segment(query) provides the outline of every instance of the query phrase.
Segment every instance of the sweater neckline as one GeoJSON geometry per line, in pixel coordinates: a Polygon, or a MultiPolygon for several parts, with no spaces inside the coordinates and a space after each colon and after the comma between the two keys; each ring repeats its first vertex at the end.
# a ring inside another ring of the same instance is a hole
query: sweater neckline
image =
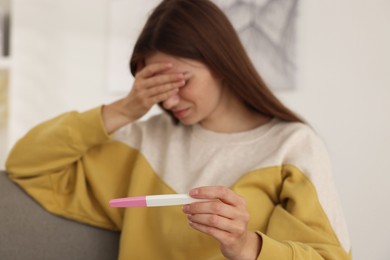
{"type": "Polygon", "coordinates": [[[216,132],[206,129],[202,125],[198,124],[192,126],[192,133],[193,137],[201,141],[216,144],[242,144],[255,141],[259,139],[264,137],[273,126],[277,123],[278,119],[274,117],[268,122],[256,128],[247,131],[232,133],[226,133],[216,132]]]}

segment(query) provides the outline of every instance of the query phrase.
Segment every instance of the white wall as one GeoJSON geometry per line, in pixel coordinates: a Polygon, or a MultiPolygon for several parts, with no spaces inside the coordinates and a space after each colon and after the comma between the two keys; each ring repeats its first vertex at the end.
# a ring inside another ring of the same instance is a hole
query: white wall
{"type": "MultiPolygon", "coordinates": [[[[339,189],[350,231],[355,259],[390,259],[390,250],[388,243],[390,239],[390,211],[387,200],[390,196],[390,178],[387,165],[390,143],[390,105],[387,101],[390,97],[390,0],[337,0],[331,1],[301,0],[298,41],[298,88],[292,91],[277,93],[286,103],[302,115],[316,128],[327,144],[334,164],[336,184],[339,189]]],[[[107,43],[107,5],[109,0],[33,0],[13,0],[13,40],[12,44],[13,58],[10,104],[9,147],[34,124],[70,109],[84,110],[119,97],[106,91],[107,61],[106,53],[107,43]]]]}
{"type": "Polygon", "coordinates": [[[9,140],[11,145],[29,128],[40,121],[70,109],[85,109],[110,99],[110,95],[105,91],[106,71],[106,51],[107,19],[106,14],[107,0],[60,0],[56,1],[44,0],[14,0],[12,8],[13,12],[12,61],[10,108],[9,140]]]}
{"type": "Polygon", "coordinates": [[[352,240],[355,259],[390,259],[390,249],[388,245],[390,238],[390,212],[388,198],[390,198],[390,180],[388,162],[390,155],[390,78],[390,1],[383,0],[357,1],[305,1],[301,11],[299,55],[299,88],[295,92],[279,94],[284,100],[308,119],[322,135],[327,143],[334,163],[335,177],[342,200],[352,240]]]}

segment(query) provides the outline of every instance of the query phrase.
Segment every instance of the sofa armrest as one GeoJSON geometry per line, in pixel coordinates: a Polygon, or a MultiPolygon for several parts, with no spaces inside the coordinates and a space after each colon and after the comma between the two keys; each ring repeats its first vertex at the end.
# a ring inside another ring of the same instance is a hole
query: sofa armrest
{"type": "Polygon", "coordinates": [[[2,259],[38,259],[54,259],[58,260],[67,259],[91,259],[98,260],[102,259],[111,260],[118,258],[119,237],[119,233],[101,229],[68,220],[51,214],[46,211],[20,188],[10,180],[5,171],[0,171],[0,255],[2,259]]]}

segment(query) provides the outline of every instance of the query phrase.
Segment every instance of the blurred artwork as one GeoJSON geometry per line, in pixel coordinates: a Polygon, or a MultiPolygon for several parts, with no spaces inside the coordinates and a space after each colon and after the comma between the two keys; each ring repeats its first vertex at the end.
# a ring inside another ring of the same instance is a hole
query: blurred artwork
{"type": "Polygon", "coordinates": [[[10,1],[8,0],[0,0],[0,58],[4,58],[5,56],[9,56],[9,52],[10,22],[10,14],[9,16],[10,10],[10,1]]]}
{"type": "Polygon", "coordinates": [[[252,61],[267,84],[273,89],[289,89],[295,87],[295,79],[296,67],[294,53],[295,55],[295,27],[297,15],[298,0],[213,0],[225,13],[230,19],[238,33],[252,61]]]}
{"type": "Polygon", "coordinates": [[[8,44],[9,34],[8,36],[9,28],[9,2],[4,0],[0,0],[0,127],[5,127],[7,116],[7,107],[8,101],[7,103],[8,93],[8,69],[9,65],[8,58],[9,53],[8,48],[8,44]]]}

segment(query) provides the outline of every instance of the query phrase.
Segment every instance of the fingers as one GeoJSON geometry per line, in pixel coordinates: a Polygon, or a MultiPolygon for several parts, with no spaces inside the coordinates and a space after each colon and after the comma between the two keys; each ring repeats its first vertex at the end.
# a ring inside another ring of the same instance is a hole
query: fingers
{"type": "Polygon", "coordinates": [[[126,99],[129,107],[134,115],[135,118],[139,118],[145,114],[154,105],[177,95],[179,88],[183,87],[186,83],[188,76],[183,73],[173,73],[168,71],[173,65],[169,63],[154,63],[143,67],[137,71],[132,89],[126,99]]]}
{"type": "Polygon", "coordinates": [[[154,63],[147,66],[143,65],[138,68],[137,66],[137,70],[138,72],[135,77],[148,78],[154,75],[162,72],[172,68],[172,63],[154,63]]]}
{"type": "Polygon", "coordinates": [[[159,104],[157,103],[163,102],[168,99],[175,97],[179,90],[176,88],[175,88],[156,95],[150,97],[150,104],[154,105],[155,104],[159,104]]]}
{"type": "MultiPolygon", "coordinates": [[[[218,215],[214,214],[188,214],[187,217],[189,221],[190,225],[197,224],[201,229],[205,228],[214,233],[218,230],[223,233],[226,233],[223,235],[232,234],[241,234],[246,231],[246,217],[244,216],[241,218],[232,219],[225,216],[218,215]]],[[[201,231],[207,231],[206,229],[201,231]]]]}
{"type": "Polygon", "coordinates": [[[177,89],[177,90],[181,87],[185,85],[184,75],[182,74],[174,74],[170,75],[167,75],[157,76],[151,79],[150,79],[143,81],[142,88],[149,93],[150,96],[158,95],[165,92],[175,89],[177,89]]]}
{"type": "Polygon", "coordinates": [[[166,71],[173,67],[171,63],[154,63],[145,67],[136,74],[135,79],[142,82],[141,86],[148,88],[158,85],[162,85],[167,84],[171,82],[184,81],[188,80],[191,76],[191,74],[187,72],[179,73],[166,73],[166,71]]]}
{"type": "MultiPolygon", "coordinates": [[[[163,102],[168,99],[174,96],[179,92],[179,88],[183,87],[185,84],[185,80],[178,80],[180,81],[166,83],[161,85],[151,85],[145,84],[142,86],[135,86],[132,95],[139,99],[140,103],[144,105],[145,108],[148,108],[158,103],[163,102]]],[[[158,81],[161,82],[163,81],[158,81]]]]}
{"type": "Polygon", "coordinates": [[[221,201],[209,201],[211,202],[206,202],[194,203],[184,206],[183,209],[185,213],[193,215],[198,214],[212,214],[218,216],[222,216],[225,218],[229,219],[233,219],[240,218],[242,214],[239,212],[242,212],[235,207],[225,203],[221,201]]]}
{"type": "Polygon", "coordinates": [[[222,229],[212,226],[206,224],[202,224],[198,222],[190,220],[189,218],[189,225],[195,229],[203,233],[210,235],[216,239],[221,242],[224,241],[225,241],[229,238],[230,240],[231,233],[222,229]]]}
{"type": "Polygon", "coordinates": [[[246,204],[245,199],[241,197],[226,187],[222,186],[205,186],[207,187],[202,187],[196,188],[190,191],[189,195],[195,198],[216,199],[218,199],[225,203],[229,205],[236,206],[242,208],[246,208],[246,204]]]}
{"type": "Polygon", "coordinates": [[[240,233],[245,231],[247,223],[249,220],[249,214],[246,210],[226,204],[221,201],[213,201],[211,202],[204,202],[194,203],[187,205],[183,206],[183,212],[187,214],[188,219],[192,222],[212,227],[232,233],[240,233]]]}
{"type": "Polygon", "coordinates": [[[213,201],[192,203],[184,206],[183,211],[187,216],[190,226],[199,231],[212,236],[220,242],[220,246],[222,253],[226,256],[240,256],[245,246],[249,234],[254,233],[247,230],[249,219],[249,213],[246,208],[245,200],[240,196],[228,188],[222,186],[199,187],[190,191],[190,196],[197,198],[211,199],[213,201]]]}
{"type": "Polygon", "coordinates": [[[183,212],[186,213],[190,221],[191,222],[208,226],[233,233],[242,233],[246,228],[249,218],[249,214],[246,209],[246,204],[244,199],[226,187],[220,186],[215,186],[211,187],[202,187],[191,190],[190,195],[196,198],[213,199],[212,201],[195,203],[183,206],[183,212]]]}

